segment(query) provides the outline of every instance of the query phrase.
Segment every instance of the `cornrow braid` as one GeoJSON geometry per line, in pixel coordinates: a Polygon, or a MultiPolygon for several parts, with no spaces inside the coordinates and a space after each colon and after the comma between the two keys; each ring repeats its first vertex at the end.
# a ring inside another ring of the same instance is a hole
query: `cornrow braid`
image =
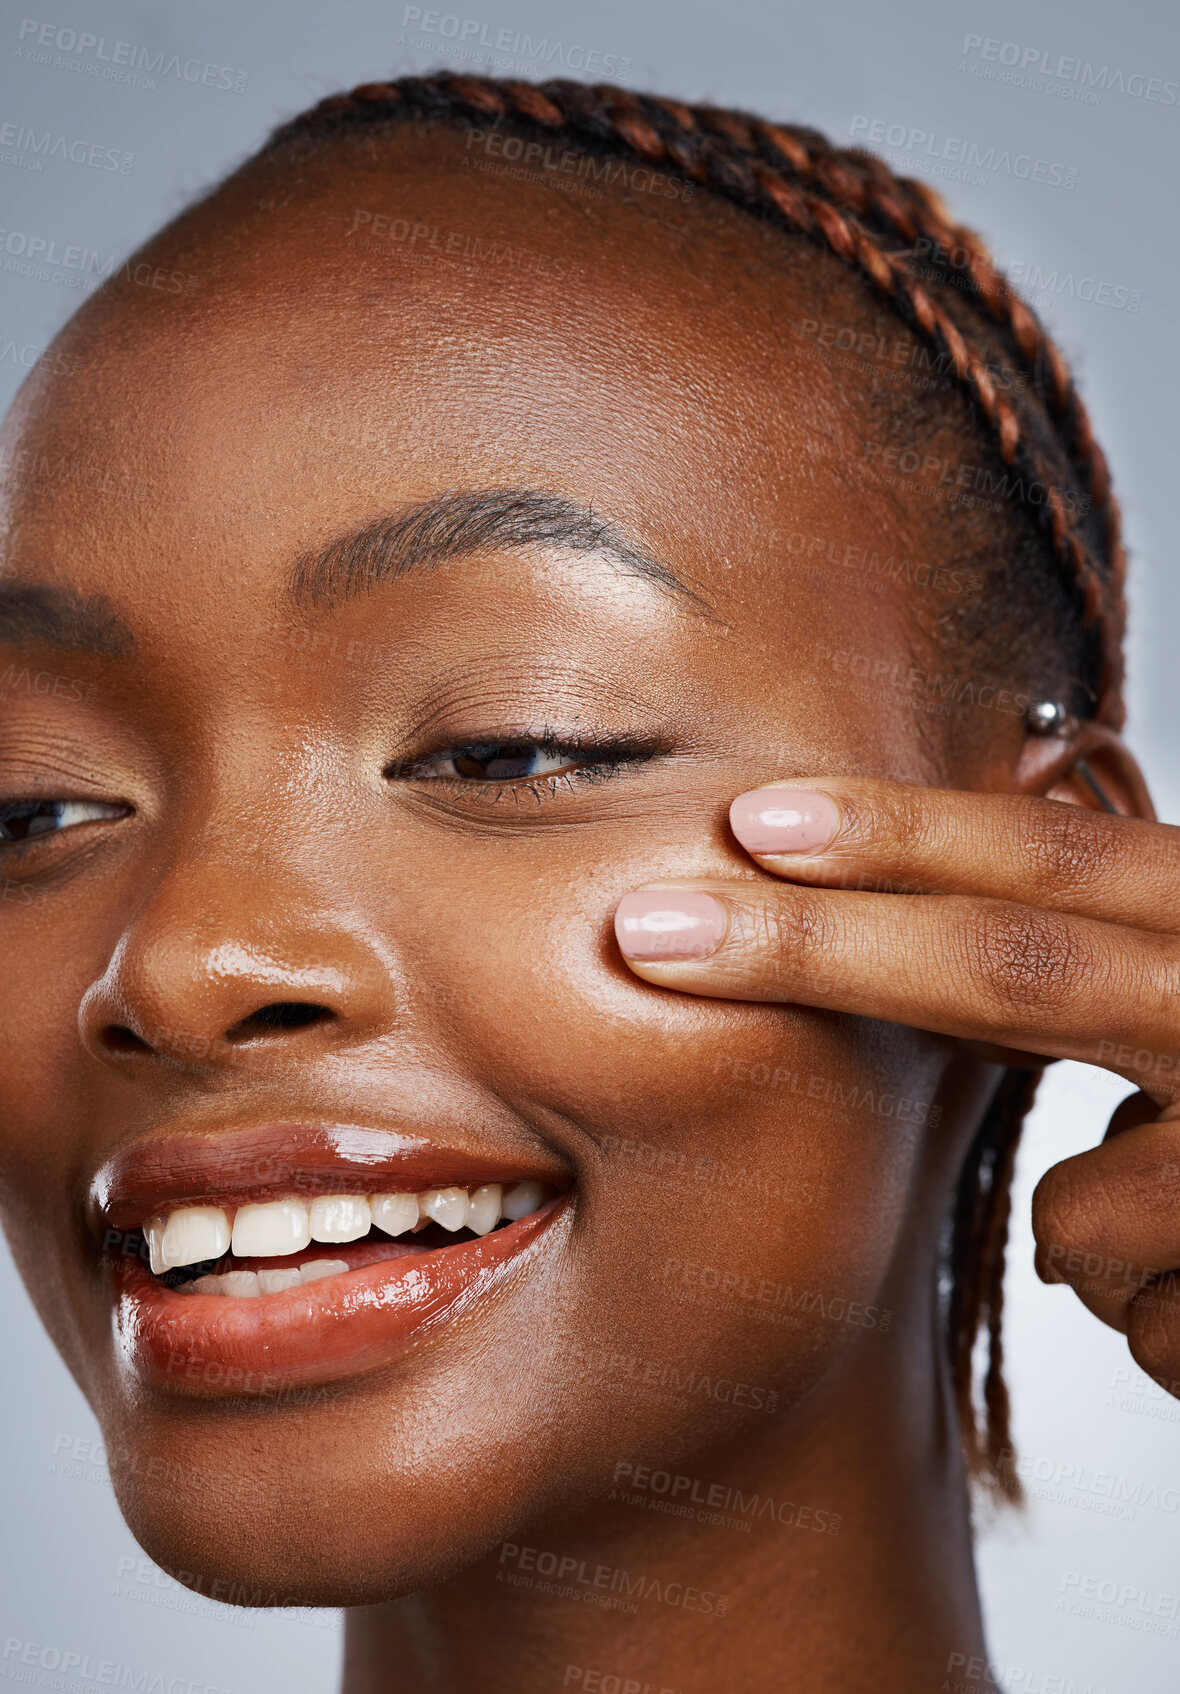
{"type": "Polygon", "coordinates": [[[1063,357],[1028,306],[1002,277],[976,233],[952,223],[939,197],[920,183],[895,177],[880,160],[860,150],[838,150],[815,131],[774,124],[745,114],[637,94],[617,87],[556,80],[541,85],[446,74],[362,85],[349,93],[329,97],[274,132],[271,148],[305,135],[418,117],[502,122],[551,135],[567,131],[600,150],[667,167],[695,183],[822,246],[852,267],[943,360],[989,428],[1004,466],[1018,473],[1024,488],[1044,487],[1045,500],[1033,508],[1045,523],[1053,555],[1065,583],[1079,597],[1084,627],[1096,635],[1099,658],[1093,687],[1094,717],[1121,727],[1125,563],[1119,515],[1105,460],[1063,357]],[[967,254],[968,299],[1009,336],[1020,371],[1032,382],[1097,522],[1098,547],[1081,531],[1016,406],[998,390],[981,347],[963,335],[951,314],[912,273],[916,241],[967,254]],[[881,235],[908,243],[900,252],[882,245],[881,235]]]}
{"type": "MultiPolygon", "coordinates": [[[[1122,726],[1125,555],[1107,465],[1065,361],[1035,315],[999,271],[978,234],[953,222],[941,198],[921,182],[894,176],[878,157],[858,149],[838,150],[819,132],[720,108],[559,79],[541,84],[441,74],[365,84],[322,101],[273,132],[265,152],[321,141],[365,126],[428,119],[461,126],[489,123],[532,138],[573,137],[584,150],[660,167],[838,257],[935,353],[983,425],[1004,466],[1017,474],[1024,501],[1042,526],[1050,558],[1088,644],[1079,681],[1090,715],[1116,729],[1122,726]],[[1032,410],[999,391],[981,343],[997,334],[1045,415],[1042,427],[1032,410]],[[962,284],[917,275],[923,252],[963,253],[962,284]],[[1053,452],[1077,481],[1077,492],[1059,487],[1053,452]]],[[[1009,1070],[983,1119],[961,1173],[951,1227],[946,1338],[965,1453],[972,1476],[1011,1501],[1021,1489],[1010,1464],[1009,1403],[1002,1370],[1001,1315],[1010,1185],[1023,1120],[1032,1102],[1040,1071],[1009,1070]],[[979,1406],[974,1381],[975,1344],[982,1334],[986,1350],[979,1406]]]]}

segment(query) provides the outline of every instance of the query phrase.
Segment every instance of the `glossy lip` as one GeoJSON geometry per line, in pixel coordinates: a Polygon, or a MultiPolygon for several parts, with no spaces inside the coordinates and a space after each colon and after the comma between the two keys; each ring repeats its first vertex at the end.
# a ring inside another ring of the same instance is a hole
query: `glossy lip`
{"type": "Polygon", "coordinates": [[[398,1255],[285,1292],[252,1298],[181,1293],[155,1278],[136,1253],[111,1260],[115,1294],[114,1331],[123,1360],[145,1386],[186,1398],[272,1400],[314,1386],[373,1371],[396,1360],[416,1341],[506,1279],[552,1223],[569,1208],[569,1193],[554,1197],[535,1212],[484,1237],[430,1250],[408,1248],[398,1255]]]}
{"type": "Polygon", "coordinates": [[[555,1220],[571,1207],[570,1171],[559,1159],[511,1158],[451,1147],[388,1129],[338,1124],[282,1122],[201,1134],[178,1133],[142,1140],[121,1148],[98,1169],[88,1187],[86,1219],[113,1296],[115,1341],[124,1364],[146,1387],[183,1398],[266,1400],[380,1369],[513,1274],[555,1220]],[[144,1262],[140,1228],[147,1219],[182,1204],[226,1205],[336,1193],[419,1192],[425,1188],[530,1179],[567,1189],[529,1215],[481,1237],[429,1249],[391,1238],[388,1257],[285,1292],[250,1298],[182,1293],[155,1277],[144,1262]]]}
{"type": "Polygon", "coordinates": [[[86,1211],[91,1234],[100,1241],[107,1231],[137,1229],[149,1218],[185,1204],[234,1206],[275,1199],[349,1193],[414,1192],[452,1184],[469,1188],[485,1182],[515,1183],[530,1178],[561,1187],[569,1186],[570,1169],[559,1161],[479,1153],[387,1129],[328,1123],[280,1122],[212,1133],[157,1136],[124,1146],[99,1168],[89,1185],[86,1211]]]}

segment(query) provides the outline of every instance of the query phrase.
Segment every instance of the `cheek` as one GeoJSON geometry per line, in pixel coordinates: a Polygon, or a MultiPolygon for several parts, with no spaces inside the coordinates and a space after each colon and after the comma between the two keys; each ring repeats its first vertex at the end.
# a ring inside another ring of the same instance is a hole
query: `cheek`
{"type": "Polygon", "coordinates": [[[446,1040],[455,1058],[531,1122],[557,1138],[579,1171],[579,1231],[574,1245],[580,1326],[648,1350],[682,1346],[689,1311],[695,1346],[722,1358],[756,1360],[763,1377],[775,1361],[790,1373],[794,1355],[838,1352],[848,1336],[841,1305],[879,1305],[880,1286],[898,1246],[920,1171],[945,1057],[928,1036],[808,1008],[722,1002],[655,988],[631,976],[616,950],[610,922],[615,897],[593,894],[572,912],[537,881],[535,904],[519,903],[512,927],[472,910],[455,928],[454,942],[431,961],[446,986],[446,1040]]]}

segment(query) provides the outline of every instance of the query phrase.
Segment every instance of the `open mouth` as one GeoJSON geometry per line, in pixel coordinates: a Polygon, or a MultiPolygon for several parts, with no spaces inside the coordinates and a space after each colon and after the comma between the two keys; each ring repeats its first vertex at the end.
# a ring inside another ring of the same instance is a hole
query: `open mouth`
{"type": "Polygon", "coordinates": [[[99,1263],[113,1295],[115,1336],[122,1362],[142,1381],[165,1392],[190,1396],[263,1397],[366,1372],[391,1363],[417,1340],[512,1278],[536,1255],[531,1250],[572,1198],[569,1176],[556,1160],[509,1162],[440,1147],[393,1132],[345,1126],[294,1124],[209,1135],[178,1135],[125,1148],[97,1172],[90,1189],[90,1225],[101,1246],[99,1263]]]}
{"type": "Polygon", "coordinates": [[[528,1179],[515,1184],[487,1183],[468,1188],[452,1185],[423,1191],[319,1196],[308,1203],[296,1196],[235,1207],[183,1206],[143,1224],[151,1272],[167,1286],[181,1292],[236,1298],[270,1296],[375,1263],[433,1251],[460,1241],[486,1237],[505,1222],[516,1222],[537,1212],[556,1192],[552,1186],[528,1179]]]}

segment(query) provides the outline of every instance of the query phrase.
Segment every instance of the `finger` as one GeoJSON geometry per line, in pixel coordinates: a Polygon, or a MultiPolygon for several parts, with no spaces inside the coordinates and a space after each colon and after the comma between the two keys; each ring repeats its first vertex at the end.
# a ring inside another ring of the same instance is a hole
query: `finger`
{"type": "MultiPolygon", "coordinates": [[[[1105,1142],[1112,1142],[1117,1135],[1126,1135],[1127,1130],[1136,1130],[1144,1123],[1153,1123],[1160,1118],[1160,1109],[1151,1095],[1140,1092],[1131,1094],[1117,1105],[1106,1128],[1105,1142]]],[[[1042,1282],[1065,1282],[1065,1278],[1059,1274],[1045,1249],[1037,1242],[1033,1257],[1034,1268],[1042,1282]]]]}
{"type": "MultiPolygon", "coordinates": [[[[1127,1333],[1133,1320],[1130,1307],[1150,1292],[1157,1305],[1177,1278],[1180,1261],[1180,1122],[1168,1117],[1134,1127],[1126,1121],[1098,1147],[1058,1163],[1041,1180],[1033,1196],[1033,1224],[1038,1266],[1046,1280],[1066,1282],[1092,1311],[1110,1325],[1127,1333]]],[[[1146,1299],[1140,1311],[1144,1322],[1152,1303],[1146,1299]]],[[[1142,1095],[1123,1103],[1138,1110],[1142,1095]]]]}
{"type": "Polygon", "coordinates": [[[1180,1398],[1180,1277],[1171,1273],[1135,1297],[1128,1310],[1126,1330],[1130,1351],[1137,1364],[1171,1395],[1180,1398]]]}
{"type": "Polygon", "coordinates": [[[1163,932],[1180,931],[1180,828],[1096,811],[1066,802],[1014,794],[950,790],[864,779],[774,783],[742,794],[731,804],[731,825],[738,840],[764,868],[776,875],[819,885],[902,893],[971,893],[1163,932]]]}
{"type": "Polygon", "coordinates": [[[1180,942],[1170,938],[1013,904],[955,896],[933,899],[839,892],[764,881],[665,882],[623,897],[616,912],[616,935],[631,969],[647,981],[683,992],[727,999],[808,1004],[1054,1057],[1096,1063],[1126,1076],[1162,1103],[1180,1093],[1177,1021],[1180,984],[1180,942]]]}
{"type": "Polygon", "coordinates": [[[1142,1091],[1138,1091],[1122,1101],[1112,1115],[1104,1135],[1104,1141],[1110,1141],[1130,1130],[1160,1119],[1158,1104],[1142,1091]]]}
{"type": "MultiPolygon", "coordinates": [[[[1140,1090],[1126,1097],[1115,1110],[1105,1132],[1104,1141],[1108,1142],[1127,1131],[1159,1118],[1159,1105],[1140,1090]]],[[[1057,1270],[1047,1250],[1037,1241],[1034,1256],[1035,1270],[1042,1281],[1048,1284],[1060,1283],[1067,1280],[1057,1270]]]]}

